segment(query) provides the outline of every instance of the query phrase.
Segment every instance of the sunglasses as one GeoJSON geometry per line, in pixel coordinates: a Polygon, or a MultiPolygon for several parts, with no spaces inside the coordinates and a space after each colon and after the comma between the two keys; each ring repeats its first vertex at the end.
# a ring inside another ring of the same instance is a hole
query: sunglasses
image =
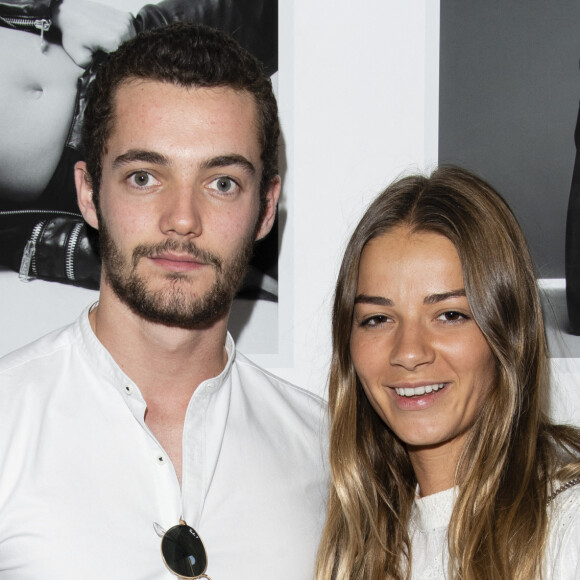
{"type": "Polygon", "coordinates": [[[180,519],[179,524],[172,527],[166,531],[157,523],[153,524],[155,531],[161,538],[161,550],[163,559],[166,566],[177,577],[188,580],[202,579],[211,580],[205,573],[208,561],[206,552],[202,541],[197,532],[184,521],[180,519]]]}

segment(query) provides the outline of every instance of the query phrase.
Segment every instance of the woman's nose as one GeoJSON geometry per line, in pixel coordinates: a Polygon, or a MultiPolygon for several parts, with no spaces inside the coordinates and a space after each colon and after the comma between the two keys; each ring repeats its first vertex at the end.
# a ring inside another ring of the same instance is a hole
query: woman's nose
{"type": "Polygon", "coordinates": [[[395,340],[390,355],[390,364],[401,366],[408,370],[414,370],[419,366],[433,362],[435,352],[431,345],[428,331],[419,323],[412,323],[402,322],[397,329],[395,335],[395,340]]]}

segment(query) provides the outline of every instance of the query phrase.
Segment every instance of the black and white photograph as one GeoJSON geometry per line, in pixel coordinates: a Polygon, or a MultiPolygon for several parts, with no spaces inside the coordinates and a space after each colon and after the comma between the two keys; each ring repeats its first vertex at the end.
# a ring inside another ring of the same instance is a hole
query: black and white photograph
{"type": "MultiPolygon", "coordinates": [[[[14,331],[0,338],[0,352],[6,352],[49,329],[51,324],[61,317],[71,305],[87,301],[99,287],[100,273],[97,233],[84,222],[78,208],[74,180],[74,164],[83,158],[81,134],[86,98],[99,65],[108,53],[139,32],[180,20],[216,27],[230,34],[259,59],[275,84],[278,70],[278,0],[253,1],[165,0],[152,4],[131,0],[110,1],[72,0],[53,2],[39,0],[30,2],[3,2],[0,8],[0,95],[3,106],[0,116],[0,293],[4,298],[1,309],[4,327],[13,327],[14,331]]],[[[258,242],[243,285],[239,291],[230,321],[230,333],[256,355],[278,353],[278,240],[282,219],[278,219],[267,238],[258,242]]]]}

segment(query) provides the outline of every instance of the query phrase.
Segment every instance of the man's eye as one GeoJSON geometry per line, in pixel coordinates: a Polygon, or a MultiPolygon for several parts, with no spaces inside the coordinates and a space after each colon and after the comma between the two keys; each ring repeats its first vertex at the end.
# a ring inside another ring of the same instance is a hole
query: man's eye
{"type": "Polygon", "coordinates": [[[144,187],[154,185],[157,181],[151,174],[145,171],[138,171],[129,176],[133,184],[140,187],[144,187]]]}
{"type": "Polygon", "coordinates": [[[232,193],[236,190],[238,186],[236,182],[232,178],[225,176],[220,176],[214,180],[210,185],[214,187],[211,187],[221,193],[232,193]]]}

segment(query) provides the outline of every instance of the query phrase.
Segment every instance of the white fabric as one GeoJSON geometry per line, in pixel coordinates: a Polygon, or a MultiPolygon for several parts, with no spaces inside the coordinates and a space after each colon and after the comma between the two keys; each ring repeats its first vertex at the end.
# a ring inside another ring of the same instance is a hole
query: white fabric
{"type": "MultiPolygon", "coordinates": [[[[444,580],[448,578],[447,569],[448,564],[447,531],[456,495],[456,487],[436,494],[416,499],[413,507],[410,524],[410,531],[412,551],[412,580],[444,580]]],[[[556,497],[549,508],[550,524],[548,543],[544,561],[543,576],[544,580],[580,580],[580,485],[564,491],[556,497]]]]}
{"type": "Polygon", "coordinates": [[[231,337],[227,339],[228,363],[220,375],[199,385],[190,402],[184,427],[182,490],[169,459],[144,422],[145,402],[137,386],[120,369],[92,332],[86,312],[74,323],[0,360],[0,577],[5,580],[123,580],[176,579],[166,569],[160,553],[160,539],[152,527],[155,521],[165,529],[177,524],[180,516],[200,533],[209,557],[208,575],[214,580],[310,580],[324,515],[327,486],[325,408],[322,400],[267,373],[236,352],[231,337]]]}

